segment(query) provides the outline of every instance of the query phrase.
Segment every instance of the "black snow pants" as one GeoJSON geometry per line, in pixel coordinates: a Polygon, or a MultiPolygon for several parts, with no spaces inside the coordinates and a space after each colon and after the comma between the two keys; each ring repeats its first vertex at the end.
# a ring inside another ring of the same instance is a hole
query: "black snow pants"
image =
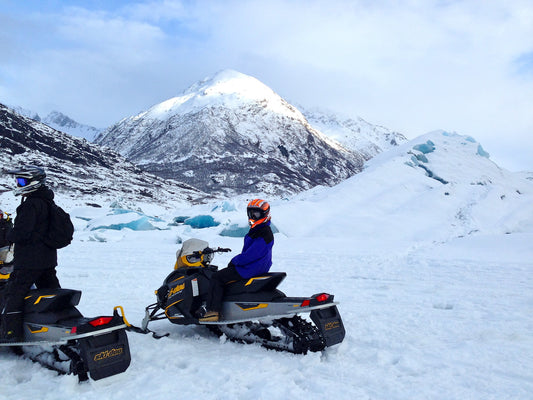
{"type": "Polygon", "coordinates": [[[210,281],[210,286],[206,306],[208,311],[213,311],[220,312],[222,305],[222,300],[224,293],[224,286],[229,282],[243,279],[234,266],[231,265],[218,271],[213,275],[210,281]]]}

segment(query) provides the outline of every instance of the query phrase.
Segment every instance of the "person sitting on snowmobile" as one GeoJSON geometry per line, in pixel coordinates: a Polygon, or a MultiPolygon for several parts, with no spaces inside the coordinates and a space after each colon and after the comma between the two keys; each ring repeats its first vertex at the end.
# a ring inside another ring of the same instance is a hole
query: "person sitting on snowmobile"
{"type": "Polygon", "coordinates": [[[43,240],[49,225],[49,203],[54,197],[53,191],[46,186],[46,173],[42,168],[34,166],[26,166],[17,170],[7,172],[15,176],[17,184],[14,194],[22,196],[21,204],[18,206],[14,226],[7,235],[7,239],[15,245],[14,258],[13,262],[14,268],[4,288],[3,304],[0,308],[1,326],[2,327],[0,340],[16,342],[22,339],[22,333],[24,298],[33,284],[38,288],[60,288],[59,282],[56,275],[57,257],[57,250],[46,245],[43,240]]]}
{"type": "Polygon", "coordinates": [[[199,320],[203,322],[213,322],[219,320],[225,284],[231,281],[249,278],[268,272],[272,264],[272,250],[274,243],[274,237],[270,226],[271,222],[270,207],[269,203],[260,199],[254,199],[248,203],[247,212],[250,228],[244,239],[244,243],[242,251],[238,256],[233,257],[227,267],[216,272],[210,280],[210,286],[206,305],[207,311],[199,320]]]}

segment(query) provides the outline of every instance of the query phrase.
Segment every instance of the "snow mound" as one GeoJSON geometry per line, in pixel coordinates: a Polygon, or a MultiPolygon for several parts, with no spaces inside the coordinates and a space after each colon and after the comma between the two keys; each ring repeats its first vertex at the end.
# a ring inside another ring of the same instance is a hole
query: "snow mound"
{"type": "Polygon", "coordinates": [[[295,201],[285,205],[281,204],[277,212],[282,213],[285,221],[289,221],[289,216],[304,213],[310,217],[301,222],[279,225],[280,231],[288,235],[307,235],[312,236],[335,235],[350,227],[365,242],[374,238],[377,242],[382,236],[382,232],[401,243],[444,241],[454,238],[472,234],[507,233],[533,231],[533,183],[521,175],[500,168],[488,158],[488,154],[473,138],[443,131],[435,131],[422,136],[378,156],[366,163],[364,171],[330,189],[318,188],[295,197],[295,201]]]}

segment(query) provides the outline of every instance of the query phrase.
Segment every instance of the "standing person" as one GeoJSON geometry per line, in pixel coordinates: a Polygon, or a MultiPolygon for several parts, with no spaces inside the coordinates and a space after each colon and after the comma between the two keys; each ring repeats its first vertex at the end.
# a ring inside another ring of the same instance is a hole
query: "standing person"
{"type": "Polygon", "coordinates": [[[54,192],[46,186],[46,174],[42,168],[34,166],[26,166],[17,170],[8,171],[8,174],[14,175],[18,186],[14,191],[16,196],[21,195],[21,204],[17,207],[15,220],[13,228],[7,235],[7,239],[15,245],[14,253],[13,270],[5,287],[3,304],[0,308],[2,327],[0,340],[15,342],[21,340],[23,335],[22,328],[23,319],[24,297],[34,283],[37,288],[60,288],[59,282],[56,275],[57,257],[57,250],[46,245],[43,240],[49,225],[50,204],[54,201],[54,192]]]}
{"type": "Polygon", "coordinates": [[[269,203],[260,199],[254,199],[248,203],[247,212],[250,228],[244,239],[244,245],[241,253],[233,258],[230,262],[227,267],[216,272],[210,280],[210,287],[206,306],[208,311],[199,320],[204,322],[209,321],[218,321],[220,317],[220,313],[224,291],[224,285],[231,281],[249,278],[268,272],[272,264],[272,250],[274,243],[274,237],[270,226],[271,222],[270,207],[269,203]]]}
{"type": "Polygon", "coordinates": [[[10,271],[12,258],[11,243],[7,240],[7,236],[8,232],[12,229],[13,225],[9,214],[5,213],[0,209],[0,287],[3,287],[3,285],[6,281],[10,271]]]}
{"type": "Polygon", "coordinates": [[[10,243],[7,239],[7,235],[8,233],[11,229],[13,225],[10,217],[9,214],[5,213],[0,209],[0,248],[11,245],[10,244],[10,243]]]}

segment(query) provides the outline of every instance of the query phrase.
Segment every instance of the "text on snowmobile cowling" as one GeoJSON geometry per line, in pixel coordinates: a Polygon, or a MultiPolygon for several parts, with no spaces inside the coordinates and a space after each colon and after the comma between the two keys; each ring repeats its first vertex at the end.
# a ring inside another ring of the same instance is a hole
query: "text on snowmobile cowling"
{"type": "Polygon", "coordinates": [[[123,352],[123,348],[121,347],[119,348],[114,348],[110,350],[103,351],[99,353],[95,354],[94,358],[92,359],[95,361],[102,361],[102,360],[121,355],[123,352]]]}

